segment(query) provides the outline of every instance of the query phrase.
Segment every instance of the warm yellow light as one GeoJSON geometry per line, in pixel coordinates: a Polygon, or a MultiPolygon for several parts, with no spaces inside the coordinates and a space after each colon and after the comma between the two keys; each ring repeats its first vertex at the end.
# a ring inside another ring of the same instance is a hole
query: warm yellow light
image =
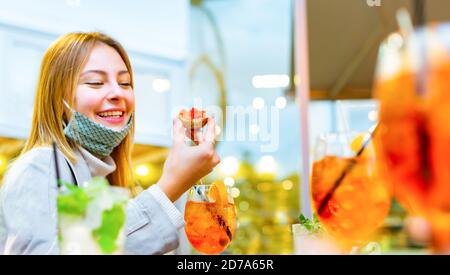
{"type": "Polygon", "coordinates": [[[261,157],[257,164],[256,169],[257,170],[259,174],[272,174],[272,175],[276,174],[277,170],[277,164],[275,160],[272,156],[268,155],[261,157]]]}
{"type": "Polygon", "coordinates": [[[232,189],[231,187],[230,193],[233,198],[235,198],[239,197],[240,193],[240,190],[238,188],[234,187],[232,189]]]}
{"type": "Polygon", "coordinates": [[[148,166],[144,165],[139,165],[138,167],[137,165],[135,172],[136,170],[136,175],[140,176],[141,177],[145,177],[149,174],[149,170],[148,166]]]}
{"type": "Polygon", "coordinates": [[[139,183],[142,187],[146,188],[153,184],[157,182],[161,176],[162,172],[162,167],[156,166],[155,164],[149,163],[143,163],[136,166],[133,171],[134,171],[135,176],[139,183]]]}
{"type": "Polygon", "coordinates": [[[234,178],[230,177],[226,177],[224,180],[225,185],[230,186],[230,187],[234,186],[235,182],[234,178]]]}
{"type": "Polygon", "coordinates": [[[295,74],[293,81],[295,86],[299,86],[301,84],[301,80],[299,75],[295,74]]]}
{"type": "Polygon", "coordinates": [[[220,170],[224,175],[229,176],[233,176],[238,172],[239,168],[239,164],[238,160],[235,157],[231,156],[227,156],[229,157],[225,157],[222,162],[220,168],[220,170]]]}
{"type": "Polygon", "coordinates": [[[7,166],[7,158],[5,156],[1,155],[0,156],[0,174],[1,174],[6,170],[7,166]]]}
{"type": "Polygon", "coordinates": [[[249,208],[249,203],[247,201],[243,201],[239,203],[239,209],[242,211],[247,211],[249,208]]]}
{"type": "Polygon", "coordinates": [[[289,180],[286,180],[282,182],[282,185],[285,190],[291,190],[293,187],[293,182],[289,180]]]}
{"type": "Polygon", "coordinates": [[[288,219],[287,214],[283,211],[276,211],[275,218],[276,221],[280,224],[284,224],[288,223],[288,219]]]}
{"type": "Polygon", "coordinates": [[[260,192],[269,192],[272,188],[272,183],[268,182],[262,182],[257,185],[257,190],[260,192]]]}

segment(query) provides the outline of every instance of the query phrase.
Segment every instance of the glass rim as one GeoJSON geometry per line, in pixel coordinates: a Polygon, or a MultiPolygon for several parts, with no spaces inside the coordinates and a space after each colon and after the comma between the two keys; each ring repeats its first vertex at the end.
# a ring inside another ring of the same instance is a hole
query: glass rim
{"type": "MultiPolygon", "coordinates": [[[[198,188],[202,189],[209,188],[214,185],[212,184],[212,182],[211,184],[196,184],[190,187],[189,189],[194,189],[198,188]]],[[[229,186],[225,184],[225,186],[227,189],[231,189],[231,186],[229,186]]]]}
{"type": "Polygon", "coordinates": [[[352,134],[368,134],[369,132],[369,130],[363,131],[351,130],[345,131],[347,130],[344,130],[340,131],[326,131],[319,133],[318,137],[327,136],[338,136],[352,134]]]}
{"type": "Polygon", "coordinates": [[[332,142],[333,140],[337,141],[344,140],[348,140],[349,138],[356,137],[360,135],[362,135],[366,136],[370,134],[370,131],[359,131],[353,130],[351,131],[328,131],[320,133],[316,138],[316,141],[330,141],[332,142]]]}

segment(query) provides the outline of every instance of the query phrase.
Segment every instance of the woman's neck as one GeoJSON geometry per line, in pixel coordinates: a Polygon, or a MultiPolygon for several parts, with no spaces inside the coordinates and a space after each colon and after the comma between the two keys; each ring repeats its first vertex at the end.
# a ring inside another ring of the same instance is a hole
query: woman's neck
{"type": "Polygon", "coordinates": [[[95,155],[84,148],[80,146],[79,145],[78,149],[81,155],[85,161],[90,171],[92,177],[105,177],[107,176],[116,170],[116,165],[112,157],[108,156],[102,158],[95,155]]]}

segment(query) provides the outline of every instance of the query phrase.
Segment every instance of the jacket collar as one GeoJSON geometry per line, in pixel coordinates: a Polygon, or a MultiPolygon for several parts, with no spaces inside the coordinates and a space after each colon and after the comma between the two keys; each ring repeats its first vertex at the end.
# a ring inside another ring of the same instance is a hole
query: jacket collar
{"type": "Polygon", "coordinates": [[[74,153],[76,157],[77,161],[75,164],[67,160],[67,162],[74,173],[75,179],[79,186],[85,186],[85,183],[90,181],[94,177],[105,177],[110,174],[116,170],[116,165],[112,157],[108,156],[104,158],[99,158],[91,153],[82,147],[74,148],[74,153]]]}
{"type": "Polygon", "coordinates": [[[87,150],[82,147],[79,147],[78,150],[81,156],[84,160],[90,172],[92,178],[93,177],[105,177],[110,174],[116,170],[116,165],[113,159],[109,156],[102,158],[100,158],[94,155],[87,150]]]}

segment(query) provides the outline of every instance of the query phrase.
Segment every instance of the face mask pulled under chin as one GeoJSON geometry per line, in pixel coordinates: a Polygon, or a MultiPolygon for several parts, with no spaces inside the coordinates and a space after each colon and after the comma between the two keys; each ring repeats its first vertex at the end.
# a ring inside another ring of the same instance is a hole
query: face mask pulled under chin
{"type": "Polygon", "coordinates": [[[74,110],[64,101],[65,106],[72,112],[72,117],[68,123],[64,128],[64,132],[65,136],[76,142],[78,144],[92,153],[102,157],[109,156],[114,149],[119,145],[128,134],[132,125],[132,115],[124,128],[118,131],[109,128],[93,121],[82,114],[74,110]]]}

